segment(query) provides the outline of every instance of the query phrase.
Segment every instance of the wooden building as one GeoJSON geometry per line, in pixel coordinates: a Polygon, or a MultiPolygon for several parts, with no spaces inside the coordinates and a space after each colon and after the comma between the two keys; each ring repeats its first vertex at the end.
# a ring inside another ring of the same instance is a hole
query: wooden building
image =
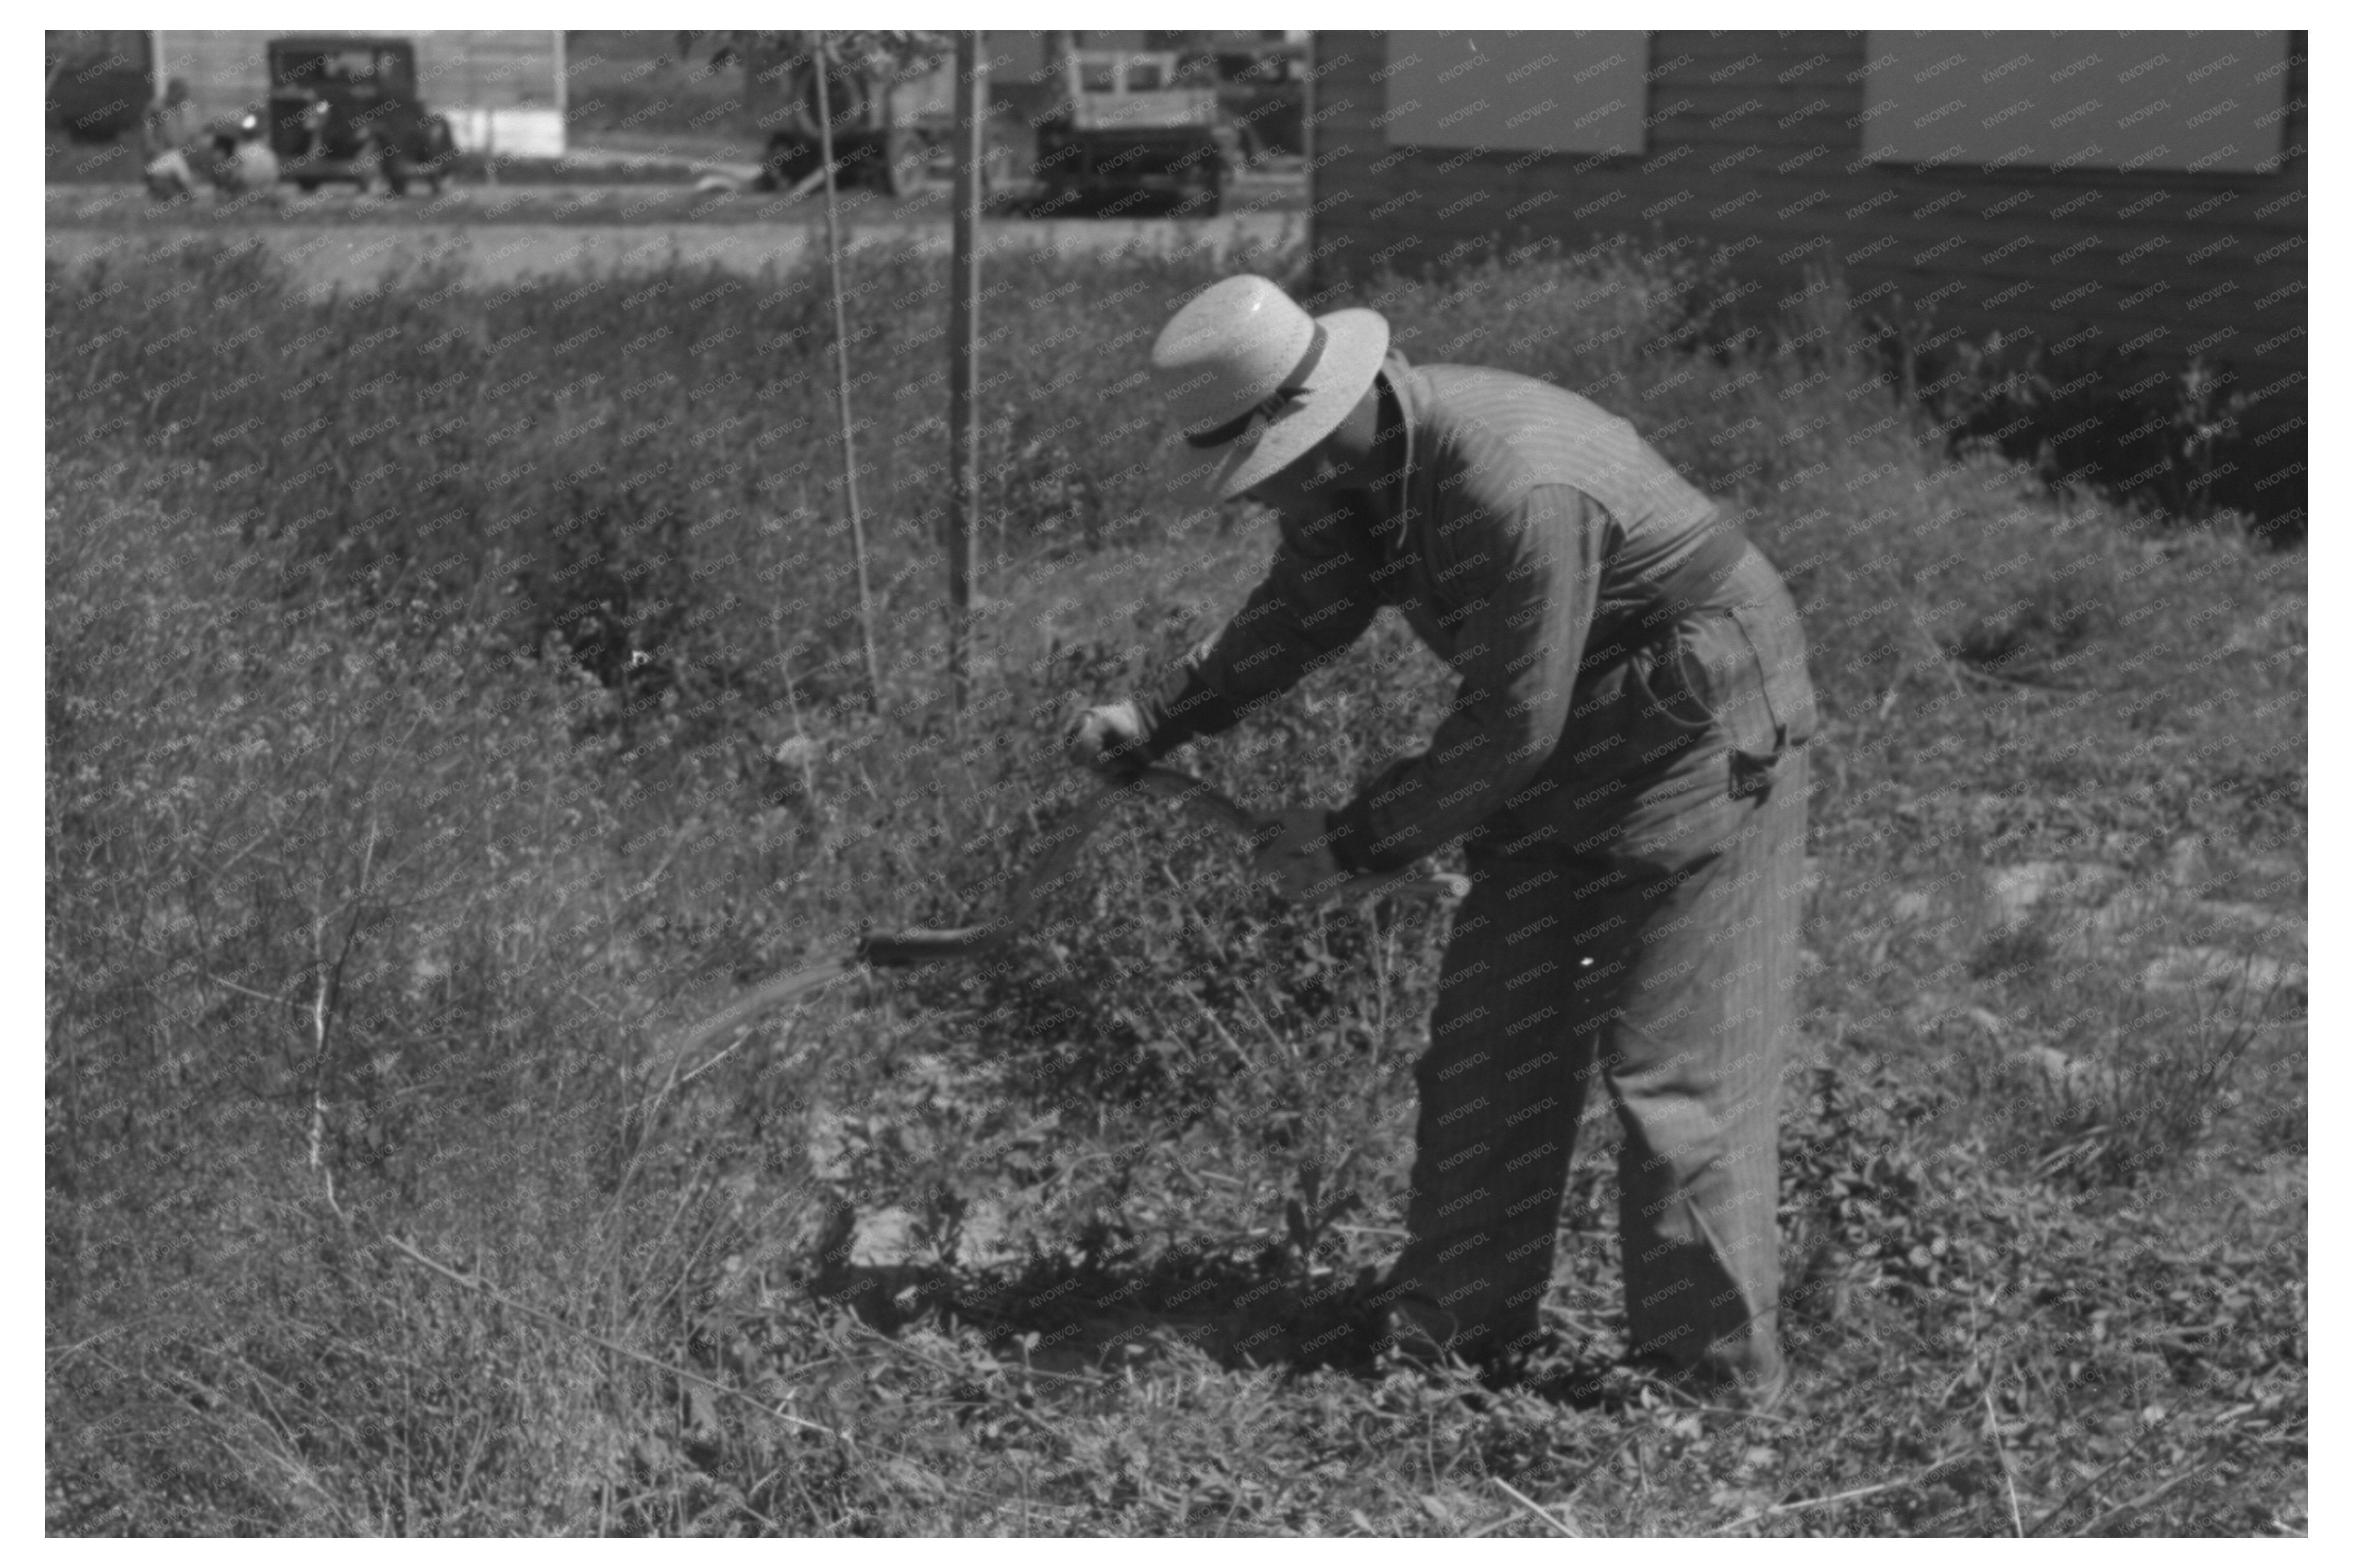
{"type": "MultiPolygon", "coordinates": [[[[448,116],[459,148],[514,156],[555,156],[566,150],[564,34],[546,30],[417,30],[395,27],[378,31],[290,28],[310,37],[402,37],[417,45],[419,96],[429,109],[448,116]]],[[[231,117],[267,97],[266,43],[281,33],[253,30],[195,30],[155,33],[157,79],[182,78],[188,85],[194,119],[231,117]]]]}
{"type": "Polygon", "coordinates": [[[2134,350],[2176,365],[2196,355],[2232,370],[2248,397],[2250,431],[2302,424],[2306,363],[2304,33],[1525,32],[1319,32],[1314,40],[1309,247],[1322,287],[1437,270],[1543,239],[1579,248],[1615,237],[1721,258],[1750,313],[1799,304],[1818,264],[1833,266],[1854,297],[1889,320],[1926,321],[1922,347],[1995,330],[2033,331],[2053,351],[2134,350]]]}

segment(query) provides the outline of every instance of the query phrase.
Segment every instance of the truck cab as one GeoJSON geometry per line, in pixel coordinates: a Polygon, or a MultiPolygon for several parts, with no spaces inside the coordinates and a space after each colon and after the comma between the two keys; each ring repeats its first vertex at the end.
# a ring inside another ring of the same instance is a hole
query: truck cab
{"type": "Polygon", "coordinates": [[[1106,202],[1119,211],[1144,195],[1165,198],[1185,216],[1208,216],[1218,211],[1228,158],[1214,80],[1193,83],[1184,78],[1175,51],[1118,51],[1071,50],[1062,62],[1061,101],[1039,126],[1035,174],[1044,188],[1039,211],[1106,202]]]}

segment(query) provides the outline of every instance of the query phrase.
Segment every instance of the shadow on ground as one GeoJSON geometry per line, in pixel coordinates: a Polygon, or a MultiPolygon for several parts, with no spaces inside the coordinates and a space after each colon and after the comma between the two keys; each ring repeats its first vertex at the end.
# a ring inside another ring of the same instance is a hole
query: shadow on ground
{"type": "MultiPolygon", "coordinates": [[[[1290,1256],[1271,1247],[1258,1256],[1118,1261],[1081,1268],[1056,1258],[995,1270],[955,1269],[926,1264],[846,1264],[826,1269],[813,1283],[814,1293],[889,1336],[920,1324],[977,1331],[992,1354],[1040,1372],[1089,1375],[1191,1352],[1229,1371],[1335,1372],[1370,1379],[1384,1376],[1403,1365],[1388,1342],[1377,1308],[1378,1287],[1368,1269],[1353,1276],[1327,1271],[1303,1277],[1290,1256]]],[[[1448,1374],[1475,1379],[1489,1391],[1510,1387],[1577,1409],[1612,1408],[1641,1402],[1649,1381],[1618,1361],[1603,1344],[1556,1332],[1507,1366],[1474,1371],[1455,1365],[1448,1374]]]]}

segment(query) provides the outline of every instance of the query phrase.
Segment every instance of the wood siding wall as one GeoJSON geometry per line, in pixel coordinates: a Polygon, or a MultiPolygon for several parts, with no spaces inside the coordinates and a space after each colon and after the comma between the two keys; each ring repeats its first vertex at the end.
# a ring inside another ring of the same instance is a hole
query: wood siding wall
{"type": "Polygon", "coordinates": [[[1862,161],[1864,36],[1859,32],[1655,32],[1650,37],[1649,143],[1639,157],[1391,148],[1382,127],[1386,33],[1318,32],[1311,138],[1311,252],[1321,287],[1359,282],[1387,268],[1410,274],[1440,269],[1546,237],[1579,248],[1619,237],[1723,258],[1749,314],[1768,313],[1805,286],[1809,263],[1834,263],[1853,294],[1890,319],[1934,305],[1926,344],[1995,329],[2032,331],[2052,346],[2140,348],[2156,364],[2200,353],[2237,371],[2254,430],[2302,415],[2305,405],[2307,226],[2303,34],[2293,34],[2283,158],[2271,174],[1964,166],[1913,169],[1862,161]]]}

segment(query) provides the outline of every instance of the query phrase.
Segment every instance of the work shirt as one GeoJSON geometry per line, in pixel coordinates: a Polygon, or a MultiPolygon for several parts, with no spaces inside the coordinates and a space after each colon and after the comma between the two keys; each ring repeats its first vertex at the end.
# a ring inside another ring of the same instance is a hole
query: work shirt
{"type": "Polygon", "coordinates": [[[1280,519],[1281,542],[1267,575],[1220,634],[1195,650],[1144,703],[1147,747],[1155,757],[1195,736],[1220,732],[1357,639],[1384,604],[1397,607],[1419,637],[1461,678],[1455,700],[1423,752],[1396,761],[1329,819],[1335,859],[1350,871],[1401,867],[1451,842],[1505,809],[1542,773],[1562,772],[1579,687],[1661,636],[1683,614],[1723,601],[1764,566],[1728,521],[1624,420],[1576,394],[1514,373],[1443,364],[1415,368],[1393,351],[1382,370],[1380,471],[1392,477],[1377,490],[1339,494],[1320,516],[1280,519]]]}

